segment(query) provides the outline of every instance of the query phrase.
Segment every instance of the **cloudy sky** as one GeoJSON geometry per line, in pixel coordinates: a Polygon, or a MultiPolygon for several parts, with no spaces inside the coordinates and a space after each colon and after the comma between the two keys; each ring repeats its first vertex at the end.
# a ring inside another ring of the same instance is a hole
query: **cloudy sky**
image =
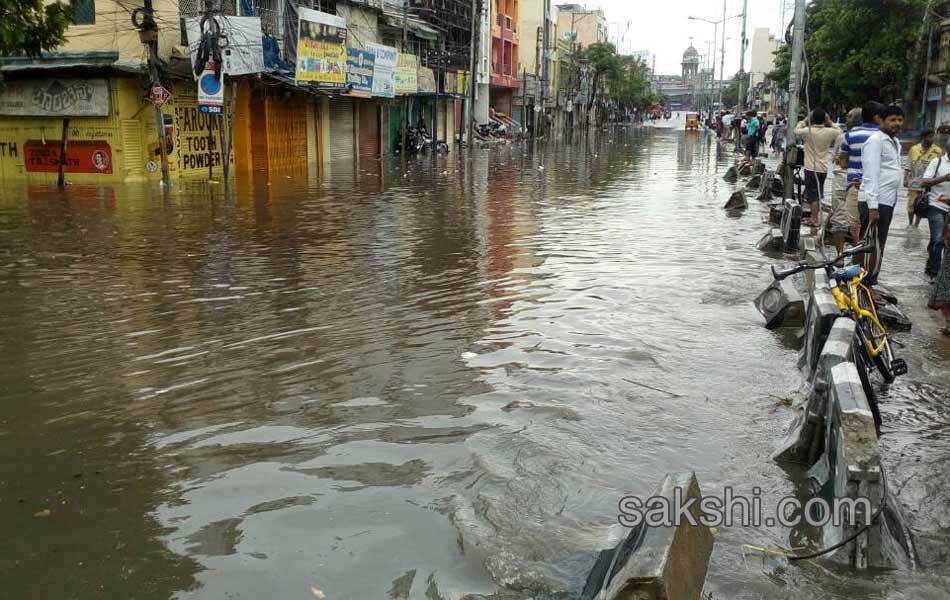
{"type": "MultiPolygon", "coordinates": [[[[576,1],[592,9],[599,8],[605,11],[612,42],[623,36],[617,46],[621,51],[649,50],[656,56],[656,73],[661,74],[679,74],[682,53],[689,45],[692,36],[694,45],[701,54],[707,53],[707,41],[713,41],[713,25],[687,19],[690,15],[718,21],[722,18],[722,0],[591,0],[587,2],[576,1]]],[[[776,37],[781,37],[779,27],[792,18],[792,0],[784,0],[787,7],[786,18],[782,20],[782,0],[748,0],[747,35],[751,46],[752,30],[758,27],[768,27],[776,37]]],[[[741,18],[727,20],[726,35],[725,72],[730,76],[738,71],[741,18]]],[[[741,13],[743,0],[726,0],[727,18],[741,13]]],[[[565,4],[567,0],[553,0],[553,4],[565,4]]],[[[719,77],[719,60],[715,71],[719,77]]],[[[748,70],[749,58],[747,50],[746,65],[748,70]]]]}

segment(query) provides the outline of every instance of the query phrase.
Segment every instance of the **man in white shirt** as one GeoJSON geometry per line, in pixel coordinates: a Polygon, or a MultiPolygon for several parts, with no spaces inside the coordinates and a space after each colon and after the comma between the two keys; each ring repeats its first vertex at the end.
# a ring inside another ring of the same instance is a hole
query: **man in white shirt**
{"type": "Polygon", "coordinates": [[[931,161],[921,179],[920,184],[924,189],[929,189],[929,205],[927,217],[930,230],[930,241],[927,248],[928,256],[925,272],[932,277],[936,277],[940,270],[944,246],[943,233],[950,206],[950,156],[944,155],[931,161]]]}
{"type": "Polygon", "coordinates": [[[828,170],[829,150],[842,132],[832,122],[823,109],[815,108],[808,118],[798,123],[794,131],[795,135],[804,140],[805,155],[804,164],[805,196],[811,207],[811,225],[817,227],[820,222],[821,205],[820,201],[824,196],[824,186],[828,170]]]}
{"type": "Polygon", "coordinates": [[[881,113],[881,121],[880,130],[869,137],[862,148],[862,182],[859,192],[859,211],[861,222],[861,238],[865,236],[870,226],[876,224],[878,246],[883,257],[884,250],[899,191],[903,182],[903,170],[901,162],[901,148],[896,136],[902,127],[904,119],[904,111],[897,105],[888,105],[881,113]]]}

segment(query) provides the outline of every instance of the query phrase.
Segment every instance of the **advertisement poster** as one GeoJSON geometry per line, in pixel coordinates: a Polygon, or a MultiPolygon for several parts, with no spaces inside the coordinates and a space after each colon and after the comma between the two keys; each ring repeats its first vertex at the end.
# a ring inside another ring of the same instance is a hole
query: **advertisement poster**
{"type": "Polygon", "coordinates": [[[372,43],[366,44],[366,49],[374,53],[375,57],[375,66],[372,92],[373,96],[391,98],[395,97],[395,72],[398,61],[398,51],[393,47],[372,43]]]}
{"type": "MultiPolygon", "coordinates": [[[[107,141],[99,141],[71,140],[67,143],[65,167],[65,173],[88,173],[109,174],[113,172],[111,147],[107,141]]],[[[24,145],[24,160],[26,172],[58,172],[60,159],[60,141],[52,141],[45,143],[41,140],[29,140],[24,145]]]]}
{"type": "Polygon", "coordinates": [[[436,93],[436,86],[435,75],[432,69],[427,67],[419,67],[417,71],[418,89],[418,93],[436,93]]]}
{"type": "Polygon", "coordinates": [[[25,116],[108,116],[110,112],[110,98],[108,81],[104,79],[35,79],[31,80],[6,80],[0,88],[0,115],[25,116]]]}
{"type": "Polygon", "coordinates": [[[348,47],[347,52],[347,67],[346,82],[350,89],[349,94],[354,96],[369,97],[372,95],[374,75],[374,61],[375,55],[371,52],[348,47]]]}
{"type": "Polygon", "coordinates": [[[300,7],[298,22],[297,62],[295,76],[297,82],[313,82],[336,87],[343,87],[346,81],[347,57],[346,41],[347,37],[346,21],[341,17],[300,7]]]}
{"type": "Polygon", "coordinates": [[[417,56],[405,53],[398,53],[397,62],[397,66],[394,75],[394,85],[396,94],[403,95],[410,95],[418,93],[417,64],[417,56]]]}

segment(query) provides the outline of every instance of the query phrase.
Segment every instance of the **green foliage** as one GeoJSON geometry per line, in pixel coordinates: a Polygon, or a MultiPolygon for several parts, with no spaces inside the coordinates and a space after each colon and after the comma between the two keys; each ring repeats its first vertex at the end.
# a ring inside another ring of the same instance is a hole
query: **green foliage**
{"type": "MultiPolygon", "coordinates": [[[[901,99],[928,0],[892,0],[871,2],[866,0],[814,0],[806,9],[805,46],[808,65],[807,92],[812,105],[841,110],[860,105],[870,98],[886,102],[901,99]]],[[[776,54],[775,67],[770,77],[781,87],[787,88],[789,79],[790,49],[784,45],[776,54]]],[[[934,10],[944,13],[950,5],[947,0],[935,2],[934,10]]]]}
{"type": "Polygon", "coordinates": [[[724,107],[731,107],[738,104],[740,82],[744,77],[748,77],[748,73],[744,76],[736,73],[726,86],[723,87],[722,96],[722,100],[724,107]]]}
{"type": "Polygon", "coordinates": [[[591,106],[596,95],[600,93],[628,108],[646,107],[658,98],[650,89],[650,70],[646,63],[636,57],[617,55],[615,45],[608,43],[594,43],[581,51],[581,58],[589,63],[592,82],[592,93],[589,102],[591,106]]]}
{"type": "Polygon", "coordinates": [[[0,56],[9,56],[22,55],[35,56],[44,51],[51,50],[63,43],[65,31],[71,22],[71,5],[58,2],[47,4],[41,0],[0,0],[0,56]]]}

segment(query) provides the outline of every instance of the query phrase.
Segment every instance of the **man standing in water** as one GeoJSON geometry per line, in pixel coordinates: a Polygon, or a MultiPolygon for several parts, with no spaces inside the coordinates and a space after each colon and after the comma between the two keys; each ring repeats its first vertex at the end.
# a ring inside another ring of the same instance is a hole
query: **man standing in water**
{"type": "Polygon", "coordinates": [[[824,186],[828,169],[828,156],[829,150],[841,132],[830,120],[823,109],[816,107],[808,118],[798,123],[794,131],[795,135],[803,139],[805,151],[804,170],[805,196],[811,207],[811,226],[818,227],[821,211],[821,200],[824,195],[824,186]]]}
{"type": "MultiPolygon", "coordinates": [[[[896,137],[903,125],[904,117],[903,110],[897,105],[888,105],[881,112],[881,123],[879,131],[870,136],[862,149],[862,167],[863,171],[859,202],[862,239],[872,226],[876,225],[878,246],[882,259],[900,187],[903,181],[903,171],[901,163],[901,146],[896,137]]],[[[872,272],[869,283],[874,284],[878,274],[872,272]]]]}
{"type": "Polygon", "coordinates": [[[859,206],[860,189],[862,176],[862,148],[867,139],[879,129],[881,112],[885,106],[875,101],[868,101],[861,110],[861,125],[850,129],[846,134],[838,156],[839,165],[847,169],[847,182],[846,205],[848,212],[853,224],[852,236],[856,241],[861,239],[862,233],[860,225],[859,206]]]}
{"type": "Polygon", "coordinates": [[[931,129],[926,129],[921,133],[920,142],[909,149],[907,163],[907,168],[905,172],[904,186],[908,188],[907,201],[908,227],[918,227],[921,217],[915,215],[914,205],[922,190],[921,177],[932,161],[936,159],[942,155],[942,149],[934,144],[935,132],[931,129]]]}

